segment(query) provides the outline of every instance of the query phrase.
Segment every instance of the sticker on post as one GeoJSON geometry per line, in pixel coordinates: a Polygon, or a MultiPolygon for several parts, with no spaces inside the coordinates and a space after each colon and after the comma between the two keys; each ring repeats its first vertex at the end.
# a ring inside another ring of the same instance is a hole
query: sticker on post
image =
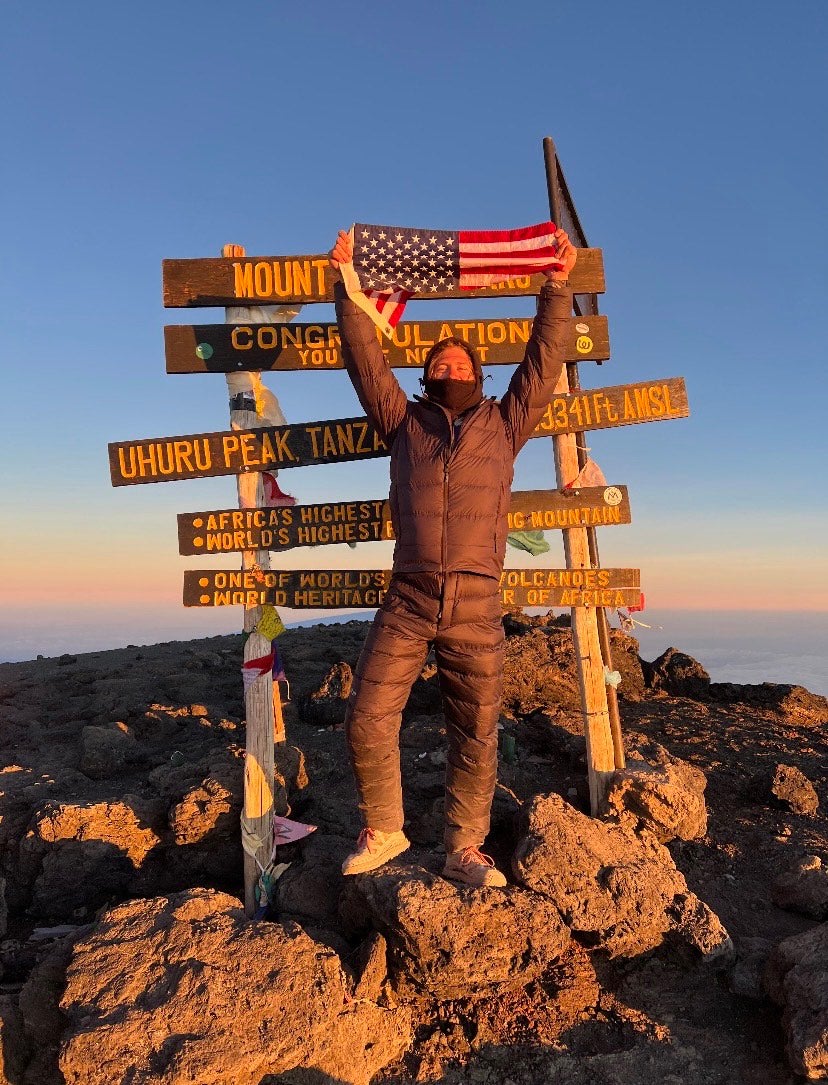
{"type": "Polygon", "coordinates": [[[608,486],[603,493],[603,499],[606,504],[612,506],[616,506],[622,501],[623,497],[621,490],[617,487],[613,486],[608,486]]]}

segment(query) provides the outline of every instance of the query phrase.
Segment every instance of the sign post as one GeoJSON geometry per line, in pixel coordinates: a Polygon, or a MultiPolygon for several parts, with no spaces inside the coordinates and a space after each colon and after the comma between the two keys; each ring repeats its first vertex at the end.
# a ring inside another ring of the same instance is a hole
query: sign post
{"type": "MultiPolygon", "coordinates": [[[[281,720],[281,703],[276,721],[275,704],[279,697],[277,684],[274,689],[272,670],[268,670],[247,683],[244,691],[246,726],[246,741],[242,822],[242,838],[244,854],[244,879],[245,913],[252,916],[257,908],[256,891],[260,870],[264,870],[270,862],[274,795],[274,723],[280,741],[284,741],[284,726],[281,720]]],[[[244,606],[243,630],[246,635],[243,652],[243,663],[269,656],[272,642],[256,631],[262,616],[262,606],[256,603],[244,606]]],[[[227,384],[230,397],[230,429],[245,431],[262,427],[267,423],[257,411],[255,399],[235,392],[234,383],[228,374],[227,384]]],[[[239,510],[254,508],[265,504],[265,494],[262,473],[250,473],[237,475],[239,510]]],[[[270,569],[270,559],[268,550],[242,550],[242,569],[249,572],[270,569]]],[[[245,251],[241,246],[225,245],[222,256],[244,257],[245,251]]],[[[238,310],[227,310],[227,322],[238,320],[238,310]]]]}
{"type": "MultiPolygon", "coordinates": [[[[625,765],[617,700],[614,688],[608,687],[605,677],[605,667],[612,670],[606,615],[603,609],[572,607],[571,622],[585,731],[591,813],[596,816],[604,811],[607,794],[614,772],[625,765]],[[602,622],[604,637],[600,635],[602,622]]],[[[553,452],[558,486],[562,488],[576,478],[586,461],[585,451],[577,446],[581,433],[553,436],[553,452]]],[[[597,544],[594,531],[587,528],[572,528],[563,531],[565,557],[568,568],[588,568],[597,563],[597,544]]],[[[558,186],[558,164],[554,143],[548,136],[543,142],[550,213],[555,223],[561,226],[561,204],[558,186]]],[[[578,392],[580,384],[575,362],[567,362],[555,390],[559,393],[578,392]]],[[[596,310],[593,296],[587,299],[596,310]]],[[[573,244],[579,245],[579,238],[572,237],[573,244]]]]}
{"type": "MultiPolygon", "coordinates": [[[[230,397],[230,430],[117,442],[108,445],[113,487],[231,475],[237,476],[238,508],[181,514],[177,519],[181,555],[241,554],[241,567],[188,570],[184,576],[184,606],[242,606],[244,610],[244,658],[246,738],[242,832],[246,913],[255,913],[257,882],[270,863],[274,799],[274,743],[286,741],[279,694],[271,668],[275,605],[299,609],[362,609],[379,607],[392,577],[389,569],[270,569],[270,553],[301,547],[393,539],[388,500],[379,498],[272,507],[265,499],[264,473],[307,465],[352,462],[388,456],[390,451],[365,416],[287,423],[280,411],[264,404],[261,370],[325,372],[342,368],[341,341],[335,323],[286,324],[304,303],[331,302],[335,276],[326,255],[247,257],[244,247],[227,244],[219,259],[163,261],[164,304],[168,307],[225,306],[225,324],[165,328],[168,373],[225,373],[230,397]]],[[[552,437],[557,490],[513,492],[508,517],[509,531],[561,529],[566,567],[505,569],[499,585],[503,607],[569,607],[587,744],[590,802],[593,815],[603,814],[609,783],[624,759],[617,700],[612,685],[609,634],[604,608],[633,607],[641,600],[639,570],[600,568],[594,527],[631,522],[627,491],[623,485],[573,486],[587,460],[582,441],[587,431],[686,417],[690,411],[681,377],[581,390],[576,362],[609,359],[608,321],[597,312],[597,294],[605,291],[602,251],[588,248],[550,138],[544,144],[551,218],[568,232],[579,253],[571,278],[576,318],[571,318],[561,379],[531,437],[552,437]]],[[[525,317],[403,322],[383,346],[390,367],[420,367],[431,344],[452,334],[477,347],[485,366],[520,362],[532,325],[525,317]]],[[[472,290],[449,287],[428,293],[428,299],[537,296],[546,279],[535,274],[472,290]]]]}

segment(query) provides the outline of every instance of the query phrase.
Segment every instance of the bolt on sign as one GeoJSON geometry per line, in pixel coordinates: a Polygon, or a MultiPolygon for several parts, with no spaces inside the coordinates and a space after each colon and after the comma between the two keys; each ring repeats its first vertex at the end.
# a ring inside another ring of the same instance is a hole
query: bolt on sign
{"type": "MultiPolygon", "coordinates": [[[[376,607],[381,604],[391,579],[391,570],[322,570],[302,571],[206,569],[185,571],[183,601],[186,607],[210,607],[230,605],[254,606],[267,604],[295,609],[331,609],[376,607]]],[[[518,569],[504,570],[500,580],[501,599],[504,606],[570,607],[574,606],[605,607],[636,606],[640,600],[640,571],[636,569],[518,569]]]]}
{"type": "MultiPolygon", "coordinates": [[[[336,323],[292,323],[284,324],[169,325],[164,328],[167,373],[301,370],[315,372],[343,368],[339,332],[336,323]]],[[[399,323],[388,341],[377,328],[377,335],[391,368],[422,367],[428,350],[439,340],[449,337],[464,338],[477,352],[482,364],[517,364],[522,360],[532,327],[532,317],[513,317],[496,320],[434,321],[410,321],[399,323]]],[[[606,360],[610,357],[607,317],[595,316],[587,319],[571,318],[567,340],[565,361],[606,360]]]]}
{"type": "MultiPolygon", "coordinates": [[[[294,547],[389,540],[395,538],[388,500],[380,498],[360,501],[334,502],[265,508],[212,510],[178,515],[179,553],[184,555],[240,552],[248,550],[285,551],[294,547]]],[[[627,487],[610,485],[559,491],[513,491],[507,519],[509,531],[540,530],[590,526],[608,526],[631,522],[627,487]]]]}
{"type": "MultiPolygon", "coordinates": [[[[112,486],[120,486],[288,468],[313,464],[343,462],[388,455],[388,449],[366,418],[351,418],[242,431],[223,431],[193,435],[110,443],[109,451],[112,486]]],[[[683,378],[671,378],[589,390],[553,397],[531,437],[547,436],[686,417],[689,411],[683,378]]]]}
{"type": "MultiPolygon", "coordinates": [[[[163,295],[165,307],[235,306],[260,303],[301,304],[332,301],[334,285],[338,277],[329,264],[327,255],[313,255],[163,260],[163,295]]],[[[434,299],[538,295],[545,280],[542,273],[508,280],[491,286],[470,290],[455,287],[429,291],[427,295],[412,295],[434,299]]],[[[605,288],[602,254],[600,249],[580,249],[570,282],[577,293],[603,293],[605,288]]]]}

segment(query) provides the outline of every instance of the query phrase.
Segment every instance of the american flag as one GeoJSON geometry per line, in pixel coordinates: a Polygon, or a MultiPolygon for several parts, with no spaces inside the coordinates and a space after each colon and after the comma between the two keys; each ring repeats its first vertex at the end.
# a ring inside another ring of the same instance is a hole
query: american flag
{"type": "Polygon", "coordinates": [[[354,250],[353,263],[340,267],[348,295],[369,314],[388,337],[401,318],[406,303],[414,294],[427,297],[452,288],[471,289],[548,269],[559,270],[564,266],[556,260],[555,223],[547,222],[513,230],[491,231],[447,231],[355,224],[352,230],[354,250]]]}

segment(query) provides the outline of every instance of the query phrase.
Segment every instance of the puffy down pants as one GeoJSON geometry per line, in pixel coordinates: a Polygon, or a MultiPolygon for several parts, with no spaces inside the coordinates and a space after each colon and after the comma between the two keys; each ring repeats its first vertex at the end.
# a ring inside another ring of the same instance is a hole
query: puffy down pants
{"type": "Polygon", "coordinates": [[[394,577],[363,647],[346,716],[346,731],[364,825],[386,832],[403,828],[399,741],[401,715],[413,683],[422,669],[430,644],[434,646],[448,738],[445,816],[445,841],[447,852],[482,843],[488,832],[497,768],[497,727],[501,703],[503,647],[502,606],[497,582],[486,576],[460,574],[410,574],[394,577]]]}

